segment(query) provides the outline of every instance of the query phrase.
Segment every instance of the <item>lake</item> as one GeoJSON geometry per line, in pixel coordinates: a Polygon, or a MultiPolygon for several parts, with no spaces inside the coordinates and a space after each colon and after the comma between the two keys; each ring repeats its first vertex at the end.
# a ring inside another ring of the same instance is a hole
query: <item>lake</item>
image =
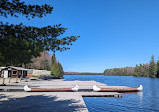
{"type": "Polygon", "coordinates": [[[65,74],[64,79],[72,81],[74,80],[78,80],[85,81],[94,80],[98,82],[104,83],[111,86],[121,86],[138,87],[139,85],[143,85],[143,87],[144,87],[142,92],[134,93],[124,93],[122,98],[103,97],[85,97],[83,98],[89,111],[90,112],[117,112],[121,111],[130,112],[159,112],[159,78],[140,77],[126,76],[112,76],[94,75],[66,75],[65,74]]]}

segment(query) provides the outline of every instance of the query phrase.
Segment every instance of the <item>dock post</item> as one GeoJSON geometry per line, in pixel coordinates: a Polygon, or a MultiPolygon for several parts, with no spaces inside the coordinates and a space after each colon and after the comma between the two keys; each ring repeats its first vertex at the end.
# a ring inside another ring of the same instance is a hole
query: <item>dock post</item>
{"type": "Polygon", "coordinates": [[[5,85],[5,78],[3,76],[3,85],[5,85]]]}
{"type": "Polygon", "coordinates": [[[16,78],[16,83],[18,83],[18,74],[16,78]]]}
{"type": "Polygon", "coordinates": [[[20,83],[23,77],[23,69],[22,72],[20,79],[20,83]]]}
{"type": "Polygon", "coordinates": [[[9,84],[11,81],[11,77],[9,77],[9,84]]]}

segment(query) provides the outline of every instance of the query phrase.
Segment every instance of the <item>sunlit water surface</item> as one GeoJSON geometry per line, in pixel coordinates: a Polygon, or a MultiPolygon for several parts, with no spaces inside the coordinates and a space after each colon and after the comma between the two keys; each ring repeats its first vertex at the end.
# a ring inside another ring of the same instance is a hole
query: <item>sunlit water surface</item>
{"type": "Polygon", "coordinates": [[[94,80],[98,82],[104,83],[111,86],[121,86],[138,87],[139,85],[143,85],[144,88],[142,92],[134,93],[124,94],[122,98],[103,97],[85,97],[83,98],[89,111],[90,112],[118,112],[122,111],[129,112],[159,112],[159,78],[138,77],[128,76],[112,76],[94,75],[66,75],[65,74],[64,79],[72,81],[75,80],[87,81],[94,80]]]}

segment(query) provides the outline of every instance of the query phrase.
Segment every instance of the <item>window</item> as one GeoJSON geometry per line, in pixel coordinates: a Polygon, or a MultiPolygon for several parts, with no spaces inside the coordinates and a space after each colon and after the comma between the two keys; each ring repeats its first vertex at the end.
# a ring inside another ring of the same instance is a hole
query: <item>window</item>
{"type": "Polygon", "coordinates": [[[13,75],[16,75],[17,73],[17,71],[13,71],[13,75]]]}

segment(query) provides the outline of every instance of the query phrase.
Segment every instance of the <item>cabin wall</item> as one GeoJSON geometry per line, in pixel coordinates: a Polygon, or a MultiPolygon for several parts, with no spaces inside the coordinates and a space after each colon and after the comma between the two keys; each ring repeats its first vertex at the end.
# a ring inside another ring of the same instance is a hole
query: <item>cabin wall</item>
{"type": "Polygon", "coordinates": [[[11,70],[11,77],[17,77],[18,73],[19,75],[18,71],[19,70],[11,70]]]}
{"type": "MultiPolygon", "coordinates": [[[[3,77],[4,75],[5,74],[5,78],[12,77],[12,78],[16,78],[18,76],[19,79],[23,74],[23,78],[27,76],[27,71],[29,71],[24,68],[24,71],[23,68],[19,67],[20,68],[16,67],[6,67],[2,69],[0,69],[0,77],[3,77]],[[4,73],[4,72],[5,72],[5,73],[4,73]]],[[[2,68],[2,67],[1,66],[1,68],[2,68]]]]}
{"type": "MultiPolygon", "coordinates": [[[[12,78],[16,78],[18,74],[19,79],[20,78],[22,74],[22,70],[9,70],[5,69],[7,70],[2,70],[0,73],[0,77],[2,78],[5,74],[5,78],[7,78],[11,77],[12,78]]],[[[27,75],[27,71],[23,71],[23,77],[26,77],[27,75]]]]}

